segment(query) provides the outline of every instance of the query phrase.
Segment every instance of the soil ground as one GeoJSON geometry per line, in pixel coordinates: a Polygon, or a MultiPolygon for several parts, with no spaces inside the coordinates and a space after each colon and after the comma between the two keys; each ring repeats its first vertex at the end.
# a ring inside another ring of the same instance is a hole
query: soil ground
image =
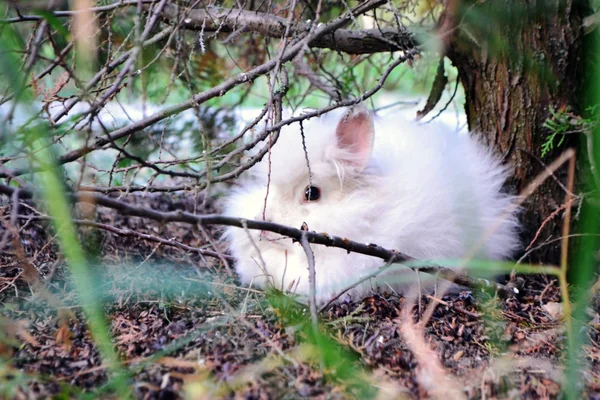
{"type": "MultiPolygon", "coordinates": [[[[543,276],[519,277],[519,297],[501,298],[473,290],[437,297],[424,295],[410,313],[417,322],[432,301],[438,305],[422,330],[423,353],[414,353],[419,345],[406,340],[401,315],[409,301],[396,293],[374,293],[365,299],[345,299],[320,314],[323,335],[312,338],[306,327],[308,312],[304,306],[282,301],[280,297],[241,287],[236,281],[235,274],[220,259],[122,234],[80,225],[80,241],[90,257],[95,289],[101,298],[110,331],[134,396],[143,399],[209,398],[288,399],[306,397],[321,399],[364,398],[430,398],[457,387],[466,398],[559,398],[564,383],[564,331],[561,316],[560,291],[556,281],[543,276]]],[[[54,233],[45,221],[30,219],[36,212],[23,205],[18,222],[19,242],[10,242],[0,253],[0,322],[3,328],[0,343],[0,383],[3,396],[21,399],[57,397],[68,398],[91,395],[103,398],[116,396],[110,386],[114,377],[101,359],[92,339],[66,263],[59,253],[54,233]],[[33,265],[43,284],[41,290],[27,264],[33,265]]],[[[137,218],[125,217],[101,207],[93,212],[96,221],[116,228],[173,240],[195,248],[216,248],[226,256],[226,250],[219,242],[220,230],[214,227],[202,232],[182,224],[161,224],[137,218]]],[[[587,398],[600,398],[600,360],[598,298],[589,306],[588,343],[579,376],[587,398]]],[[[190,196],[159,195],[127,200],[163,210],[184,210],[201,213],[215,212],[210,202],[206,205],[190,196]]],[[[7,202],[0,204],[0,241],[9,227],[10,206],[7,202]]]]}

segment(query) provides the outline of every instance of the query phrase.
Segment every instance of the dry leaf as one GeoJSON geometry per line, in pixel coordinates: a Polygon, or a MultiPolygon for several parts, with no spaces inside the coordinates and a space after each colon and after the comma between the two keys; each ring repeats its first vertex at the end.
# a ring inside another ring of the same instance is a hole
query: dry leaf
{"type": "Polygon", "coordinates": [[[563,305],[562,303],[554,302],[549,302],[549,303],[542,305],[542,309],[553,319],[557,321],[562,319],[564,316],[564,310],[563,305]]]}

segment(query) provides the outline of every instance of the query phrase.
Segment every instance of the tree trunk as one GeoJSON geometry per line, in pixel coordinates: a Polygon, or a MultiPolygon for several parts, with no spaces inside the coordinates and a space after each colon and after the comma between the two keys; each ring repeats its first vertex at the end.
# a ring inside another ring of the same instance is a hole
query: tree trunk
{"type": "MultiPolygon", "coordinates": [[[[582,20],[586,2],[574,0],[512,0],[508,1],[463,1],[458,11],[455,21],[460,21],[454,37],[450,39],[447,54],[458,70],[466,95],[465,107],[470,130],[481,134],[485,142],[497,150],[514,168],[514,177],[509,183],[510,190],[519,192],[548,164],[565,149],[576,144],[578,137],[570,134],[561,146],[542,157],[541,148],[548,138],[549,130],[543,126],[553,110],[568,109],[576,114],[580,113],[582,72],[582,20]]],[[[564,203],[565,192],[551,177],[527,199],[521,216],[524,226],[522,234],[524,252],[546,219],[564,203]]],[[[561,236],[562,212],[544,224],[533,247],[561,236]]],[[[555,241],[531,253],[530,262],[557,262],[560,252],[560,241],[555,241]]],[[[564,182],[566,166],[554,175],[564,182]]]]}

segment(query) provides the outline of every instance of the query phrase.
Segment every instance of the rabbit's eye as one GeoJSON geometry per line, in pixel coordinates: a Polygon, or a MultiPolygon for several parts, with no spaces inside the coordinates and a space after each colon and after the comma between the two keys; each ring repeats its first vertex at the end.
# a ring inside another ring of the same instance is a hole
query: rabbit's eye
{"type": "Polygon", "coordinates": [[[321,194],[319,188],[315,186],[307,186],[305,190],[304,196],[306,201],[316,201],[320,198],[321,194]]]}

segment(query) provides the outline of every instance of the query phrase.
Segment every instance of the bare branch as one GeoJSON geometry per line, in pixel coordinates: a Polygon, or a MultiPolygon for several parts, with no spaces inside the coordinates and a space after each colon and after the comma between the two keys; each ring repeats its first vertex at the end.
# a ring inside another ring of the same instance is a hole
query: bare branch
{"type": "MultiPolygon", "coordinates": [[[[120,236],[129,237],[136,237],[146,241],[158,243],[167,246],[176,248],[201,255],[215,258],[224,259],[223,261],[230,262],[233,260],[230,256],[224,255],[214,251],[190,246],[175,240],[167,239],[129,229],[122,229],[111,225],[83,219],[73,219],[73,222],[78,225],[91,227],[104,230],[120,236]]],[[[18,215],[19,219],[38,220],[49,221],[54,219],[52,217],[39,215],[34,216],[24,215],[18,215]]]]}
{"type": "MultiPolygon", "coordinates": [[[[182,27],[187,30],[230,33],[235,32],[254,32],[269,37],[280,38],[284,36],[286,31],[286,19],[270,14],[247,10],[209,6],[201,9],[186,9],[190,14],[184,19],[182,27]]],[[[416,47],[416,40],[410,32],[402,26],[395,28],[385,28],[358,30],[338,29],[326,35],[314,39],[308,43],[309,47],[330,49],[350,54],[367,54],[381,52],[408,50],[416,47]]],[[[181,11],[179,6],[169,3],[162,12],[160,17],[163,22],[171,24],[177,24],[181,11]]],[[[91,8],[91,12],[98,13],[107,12],[118,8],[137,5],[139,0],[128,0],[105,6],[91,8]]],[[[309,33],[310,23],[308,22],[296,24],[287,32],[287,38],[309,33]]],[[[17,17],[0,20],[0,23],[14,23],[28,21],[38,21],[44,18],[37,15],[22,15],[17,17]]],[[[71,17],[78,11],[53,11],[53,17],[71,17]]],[[[143,0],[143,4],[152,4],[159,0],[143,0]]],[[[383,0],[380,5],[388,2],[383,0]]]]}
{"type": "MultiPolygon", "coordinates": [[[[265,36],[277,38],[286,37],[293,37],[308,33],[310,26],[309,22],[295,24],[290,30],[286,30],[287,19],[270,14],[240,9],[234,10],[226,8],[208,6],[207,8],[190,10],[182,26],[185,29],[209,32],[234,32],[238,31],[259,33],[265,36]]],[[[371,53],[408,50],[416,47],[416,42],[412,34],[401,26],[397,28],[356,30],[338,29],[321,36],[314,38],[307,43],[309,47],[330,49],[350,54],[367,54],[371,53]]],[[[164,10],[161,16],[164,22],[173,23],[180,14],[179,7],[170,3],[164,10]]]]}
{"type": "MultiPolygon", "coordinates": [[[[60,112],[56,113],[53,117],[54,122],[57,122],[69,113],[70,110],[91,90],[101,81],[101,79],[114,70],[120,65],[131,59],[133,55],[137,52],[138,47],[134,47],[121,55],[106,65],[93,77],[86,84],[80,96],[76,96],[68,101],[60,112]]],[[[158,33],[154,36],[139,46],[145,47],[158,42],[172,34],[173,28],[167,28],[158,33]]],[[[90,110],[96,109],[93,106],[90,110]]]]}
{"type": "MultiPolygon", "coordinates": [[[[182,211],[162,212],[152,209],[129,204],[97,193],[87,192],[83,193],[72,193],[68,196],[74,201],[94,204],[117,210],[122,214],[153,219],[163,223],[172,222],[182,222],[191,224],[232,226],[247,229],[269,231],[288,237],[299,242],[304,237],[310,243],[343,249],[352,252],[380,258],[389,264],[407,262],[416,260],[395,250],[386,249],[378,245],[370,243],[361,243],[325,233],[309,232],[283,225],[264,221],[249,220],[221,215],[198,215],[182,211]]],[[[445,267],[439,266],[427,266],[421,267],[405,266],[410,269],[435,275],[467,287],[485,287],[493,289],[505,295],[514,293],[510,288],[504,285],[483,279],[473,278],[445,267]]],[[[0,184],[0,193],[11,196],[15,190],[19,190],[19,194],[22,199],[32,198],[35,194],[30,190],[21,188],[17,189],[9,186],[0,184]]]]}
{"type": "MultiPolygon", "coordinates": [[[[102,13],[112,11],[119,8],[123,8],[131,6],[136,6],[140,3],[145,4],[151,4],[160,0],[120,0],[111,4],[103,6],[94,7],[89,9],[77,10],[53,11],[52,14],[55,17],[70,17],[78,14],[90,12],[95,13],[102,13]]],[[[8,24],[9,23],[15,23],[31,21],[39,21],[44,19],[44,15],[23,15],[19,14],[17,17],[5,19],[0,19],[0,23],[8,24]]]]}

